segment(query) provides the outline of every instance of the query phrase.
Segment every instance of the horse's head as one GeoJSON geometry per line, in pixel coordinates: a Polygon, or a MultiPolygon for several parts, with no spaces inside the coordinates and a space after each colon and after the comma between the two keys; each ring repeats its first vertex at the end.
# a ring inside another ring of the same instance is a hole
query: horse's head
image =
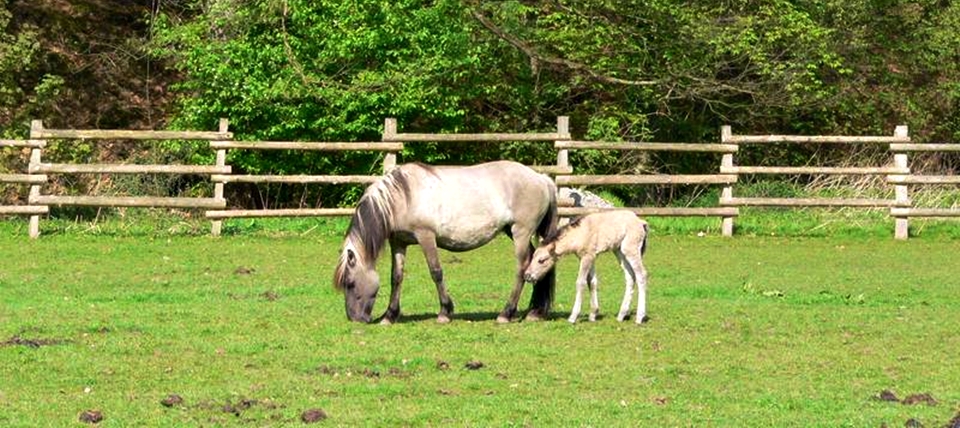
{"type": "Polygon", "coordinates": [[[346,313],[349,320],[360,322],[370,322],[372,310],[379,290],[379,277],[375,269],[375,261],[370,261],[348,243],[342,251],[340,259],[335,271],[334,286],[344,293],[346,313]]]}
{"type": "Polygon", "coordinates": [[[558,257],[555,251],[555,242],[551,242],[543,244],[535,250],[531,260],[524,273],[525,280],[532,283],[536,282],[554,267],[558,257]]]}

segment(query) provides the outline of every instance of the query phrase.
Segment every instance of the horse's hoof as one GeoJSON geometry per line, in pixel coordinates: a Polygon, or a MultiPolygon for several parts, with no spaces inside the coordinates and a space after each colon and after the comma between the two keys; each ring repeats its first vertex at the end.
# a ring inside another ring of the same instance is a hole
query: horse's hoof
{"type": "Polygon", "coordinates": [[[597,318],[595,315],[592,315],[589,317],[589,321],[592,322],[596,322],[597,318]]]}
{"type": "Polygon", "coordinates": [[[577,318],[575,317],[570,317],[569,319],[568,317],[568,322],[572,324],[575,324],[577,322],[577,318]]]}
{"type": "Polygon", "coordinates": [[[542,313],[538,311],[529,311],[525,317],[525,321],[541,321],[545,318],[544,317],[542,313]]]}
{"type": "Polygon", "coordinates": [[[437,322],[441,324],[451,323],[451,319],[448,316],[444,315],[438,315],[437,322]]]}
{"type": "Polygon", "coordinates": [[[511,322],[510,318],[503,315],[501,315],[497,317],[496,322],[499,324],[507,324],[511,322]]]}
{"type": "Polygon", "coordinates": [[[380,322],[381,325],[392,325],[394,322],[395,321],[387,317],[383,317],[380,322]]]}

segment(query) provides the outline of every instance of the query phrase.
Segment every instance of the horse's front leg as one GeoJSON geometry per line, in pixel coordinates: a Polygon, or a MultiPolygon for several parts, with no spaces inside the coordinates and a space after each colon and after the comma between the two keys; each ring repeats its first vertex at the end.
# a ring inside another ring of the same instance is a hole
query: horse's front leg
{"type": "Polygon", "coordinates": [[[418,231],[415,235],[417,240],[423,251],[432,278],[435,283],[437,289],[440,306],[437,321],[441,323],[445,323],[450,322],[450,318],[454,311],[454,305],[447,291],[440,262],[435,233],[428,231],[418,231]]]}
{"type": "Polygon", "coordinates": [[[381,320],[381,324],[391,324],[397,321],[400,315],[400,297],[404,272],[404,266],[406,251],[406,245],[401,244],[391,241],[391,288],[390,301],[388,307],[381,320]]]}

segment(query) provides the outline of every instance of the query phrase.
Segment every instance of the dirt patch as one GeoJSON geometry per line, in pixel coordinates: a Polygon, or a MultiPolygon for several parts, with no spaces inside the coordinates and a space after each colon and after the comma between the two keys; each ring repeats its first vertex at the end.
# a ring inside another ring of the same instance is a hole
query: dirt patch
{"type": "Polygon", "coordinates": [[[450,366],[448,362],[442,360],[438,360],[436,366],[439,370],[448,370],[450,366]]]}
{"type": "Polygon", "coordinates": [[[271,291],[267,291],[265,292],[260,294],[260,297],[268,301],[274,301],[278,299],[279,299],[279,295],[275,292],[271,291]]]}
{"type": "MultiPolygon", "coordinates": [[[[241,398],[234,402],[229,401],[223,405],[222,410],[225,413],[230,413],[239,416],[244,411],[261,404],[259,400],[255,399],[245,398],[241,398]]],[[[274,408],[271,406],[266,406],[269,408],[274,408]]]]}
{"type": "Polygon", "coordinates": [[[896,394],[889,390],[882,390],[880,394],[874,397],[875,400],[889,402],[897,402],[906,405],[926,404],[932,406],[938,405],[938,401],[929,393],[912,394],[903,399],[899,399],[896,394]]]}
{"type": "Polygon", "coordinates": [[[80,413],[79,418],[80,422],[96,424],[102,421],[104,417],[100,410],[87,410],[80,413]]]}
{"type": "Polygon", "coordinates": [[[356,375],[362,376],[371,379],[378,379],[384,376],[399,378],[405,378],[411,375],[398,367],[392,367],[386,370],[386,374],[384,375],[379,369],[367,367],[363,368],[335,367],[327,365],[321,365],[314,370],[320,374],[334,377],[345,376],[350,377],[356,375]]]}
{"type": "Polygon", "coordinates": [[[65,342],[64,340],[54,339],[32,339],[24,338],[19,335],[16,335],[5,341],[0,342],[0,346],[23,346],[31,348],[39,348],[42,346],[48,346],[60,344],[65,342]]]}
{"type": "Polygon", "coordinates": [[[478,370],[483,367],[484,367],[484,365],[481,361],[475,360],[471,360],[473,361],[470,361],[465,364],[465,368],[469,370],[478,370]]]}
{"type": "Polygon", "coordinates": [[[182,397],[177,394],[171,394],[161,400],[161,404],[165,407],[172,407],[181,405],[184,401],[182,397]]]}
{"type": "Polygon", "coordinates": [[[906,405],[925,404],[932,406],[937,405],[937,400],[933,398],[931,394],[927,393],[923,393],[921,394],[917,394],[911,395],[902,400],[902,403],[906,405]]]}
{"type": "Polygon", "coordinates": [[[945,428],[960,428],[960,411],[958,411],[958,412],[948,423],[945,428]]]}
{"type": "Polygon", "coordinates": [[[301,418],[300,418],[303,423],[315,423],[327,419],[328,416],[324,410],[320,409],[309,409],[301,413],[301,418]]]}
{"type": "Polygon", "coordinates": [[[255,269],[241,266],[235,269],[234,274],[239,275],[249,275],[255,272],[255,269]]]}
{"type": "Polygon", "coordinates": [[[873,398],[880,401],[895,402],[900,402],[899,398],[893,392],[889,390],[884,390],[877,396],[873,398]]]}

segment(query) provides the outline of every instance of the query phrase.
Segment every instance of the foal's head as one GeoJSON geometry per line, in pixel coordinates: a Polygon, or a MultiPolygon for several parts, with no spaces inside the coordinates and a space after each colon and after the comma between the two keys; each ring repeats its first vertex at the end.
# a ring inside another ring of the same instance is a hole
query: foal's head
{"type": "Polygon", "coordinates": [[[551,241],[540,245],[535,251],[524,273],[524,277],[526,281],[533,283],[538,281],[553,268],[559,256],[555,252],[556,241],[551,241]]]}

